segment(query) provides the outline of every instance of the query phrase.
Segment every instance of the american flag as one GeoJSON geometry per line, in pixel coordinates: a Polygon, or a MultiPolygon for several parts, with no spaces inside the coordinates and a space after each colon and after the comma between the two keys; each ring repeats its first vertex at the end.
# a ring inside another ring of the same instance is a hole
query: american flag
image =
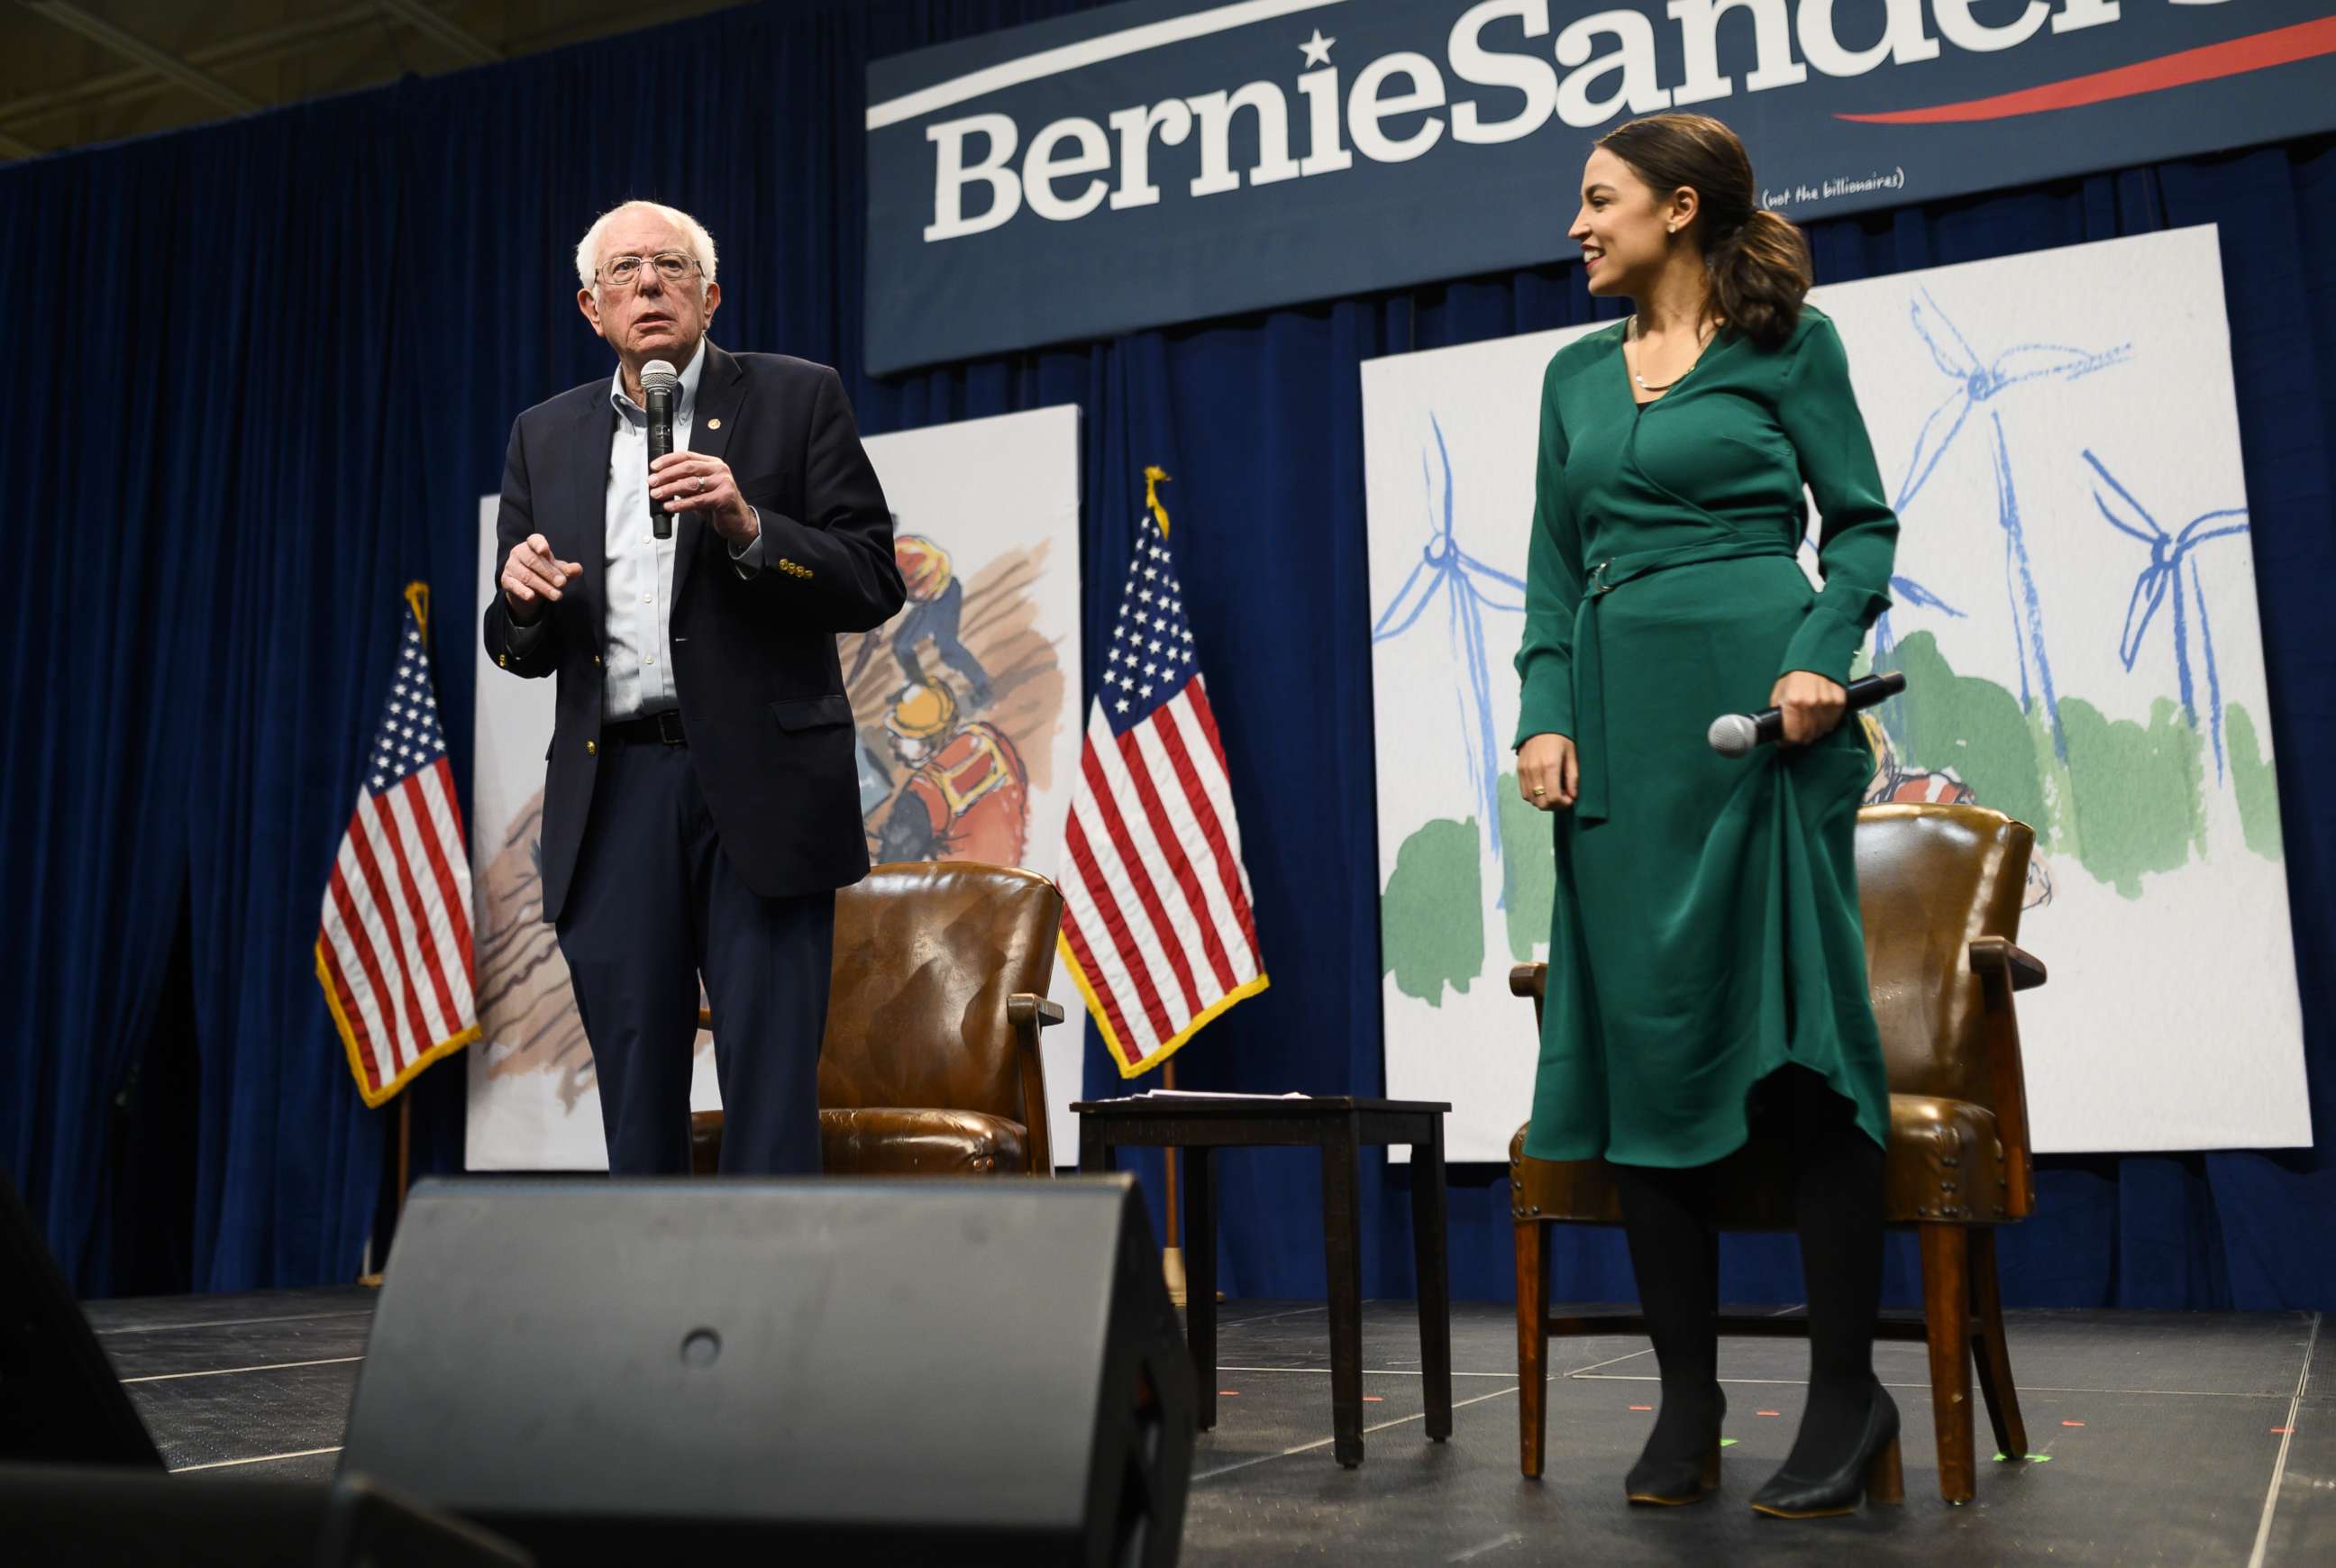
{"type": "Polygon", "coordinates": [[[475,1039],[480,1033],[472,986],[472,876],[433,692],[417,591],[410,589],[393,687],[366,757],[366,770],[326,891],[316,947],[316,969],[365,1104],[380,1105],[428,1063],[475,1039]]]}
{"type": "Polygon", "coordinates": [[[1068,818],[1062,883],[1066,904],[1060,947],[1123,1076],[1131,1077],[1161,1064],[1218,1013],[1267,988],[1220,735],[1201,676],[1155,485],[1165,474],[1148,470],[1147,510],[1108,652],[1102,689],[1089,713],[1078,780],[1068,818]]]}

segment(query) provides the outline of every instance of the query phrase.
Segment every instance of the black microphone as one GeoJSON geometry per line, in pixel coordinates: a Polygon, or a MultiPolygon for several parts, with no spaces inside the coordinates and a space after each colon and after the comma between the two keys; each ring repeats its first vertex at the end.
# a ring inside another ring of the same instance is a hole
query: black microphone
{"type": "MultiPolygon", "coordinates": [[[[1725,756],[1742,757],[1757,745],[1779,742],[1783,735],[1782,713],[1773,706],[1756,715],[1732,714],[1715,718],[1707,734],[1711,749],[1725,756]]],[[[1845,688],[1847,711],[1854,712],[1872,706],[1904,691],[1906,682],[1903,672],[1890,672],[1853,680],[1845,688]]]]}
{"type": "MultiPolygon", "coordinates": [[[[673,433],[675,408],[680,380],[671,363],[657,359],[644,365],[640,376],[648,418],[648,462],[653,465],[657,458],[670,454],[674,449],[673,433]]],[[[651,499],[650,514],[654,537],[659,541],[672,538],[673,516],[663,502],[651,499]]]]}

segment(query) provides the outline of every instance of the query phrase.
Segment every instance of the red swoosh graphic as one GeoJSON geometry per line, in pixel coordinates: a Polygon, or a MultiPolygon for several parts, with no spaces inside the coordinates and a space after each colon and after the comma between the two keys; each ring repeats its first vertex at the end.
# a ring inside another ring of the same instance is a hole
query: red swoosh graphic
{"type": "Polygon", "coordinates": [[[1914,110],[1837,115],[1839,119],[1870,123],[1913,124],[1985,121],[2085,105],[2246,73],[2336,52],[2336,16],[2180,52],[2137,63],[1996,96],[1914,110]]]}

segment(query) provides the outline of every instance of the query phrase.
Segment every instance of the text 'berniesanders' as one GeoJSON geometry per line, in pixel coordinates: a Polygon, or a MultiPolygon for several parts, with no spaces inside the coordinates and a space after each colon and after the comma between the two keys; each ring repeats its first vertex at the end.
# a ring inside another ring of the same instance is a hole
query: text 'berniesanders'
{"type": "Polygon", "coordinates": [[[874,63],[869,76],[868,362],[874,372],[1564,259],[1578,174],[1591,141],[1630,117],[1682,109],[1726,119],[1753,149],[1763,206],[1801,220],[2291,137],[2336,127],[2336,23],[2323,0],[2250,0],[2244,5],[2161,0],[1618,0],[1571,6],[1547,0],[1135,0],[874,63]]]}

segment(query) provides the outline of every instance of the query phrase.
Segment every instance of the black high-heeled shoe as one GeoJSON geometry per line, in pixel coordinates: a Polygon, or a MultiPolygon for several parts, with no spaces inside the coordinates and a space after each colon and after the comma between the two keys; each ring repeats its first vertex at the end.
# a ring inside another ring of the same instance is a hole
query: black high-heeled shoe
{"type": "MultiPolygon", "coordinates": [[[[1657,1452],[1657,1445],[1661,1433],[1659,1416],[1658,1431],[1626,1477],[1626,1496],[1631,1505],[1669,1506],[1694,1504],[1718,1488],[1720,1478],[1720,1437],[1727,1404],[1724,1392],[1716,1382],[1708,1389],[1706,1408],[1699,1413],[1698,1440],[1692,1449],[1685,1452],[1657,1452]]],[[[1667,1402],[1673,1397],[1667,1391],[1664,1397],[1667,1402]]]]}
{"type": "Polygon", "coordinates": [[[1756,1493],[1751,1506],[1763,1515],[1801,1520],[1854,1513],[1861,1495],[1874,1504],[1903,1504],[1903,1492],[1899,1411],[1885,1388],[1876,1382],[1864,1426],[1856,1447],[1837,1468],[1822,1475],[1794,1474],[1787,1466],[1756,1493]]]}

